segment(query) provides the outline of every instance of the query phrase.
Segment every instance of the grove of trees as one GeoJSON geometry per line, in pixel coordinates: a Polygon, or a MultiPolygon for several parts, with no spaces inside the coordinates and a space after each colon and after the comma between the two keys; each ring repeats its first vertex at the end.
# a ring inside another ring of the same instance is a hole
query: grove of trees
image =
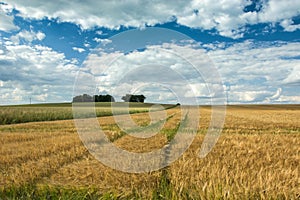
{"type": "Polygon", "coordinates": [[[94,97],[93,97],[95,102],[115,102],[115,101],[114,97],[108,94],[106,95],[94,95],[94,97]]]}
{"type": "MultiPolygon", "coordinates": [[[[108,94],[104,95],[93,95],[93,96],[86,94],[82,94],[84,95],[80,95],[73,97],[73,101],[71,102],[115,102],[115,101],[114,97],[108,94]]],[[[144,103],[144,100],[147,98],[142,94],[140,95],[127,94],[121,98],[125,102],[137,102],[144,103]]]]}
{"type": "Polygon", "coordinates": [[[139,102],[144,103],[144,100],[147,98],[143,95],[138,95],[126,94],[126,95],[122,97],[122,101],[123,100],[126,102],[139,102]]]}
{"type": "Polygon", "coordinates": [[[115,102],[115,101],[114,97],[108,94],[104,95],[95,95],[91,96],[87,94],[82,94],[84,95],[81,95],[73,97],[73,102],[115,102]]]}

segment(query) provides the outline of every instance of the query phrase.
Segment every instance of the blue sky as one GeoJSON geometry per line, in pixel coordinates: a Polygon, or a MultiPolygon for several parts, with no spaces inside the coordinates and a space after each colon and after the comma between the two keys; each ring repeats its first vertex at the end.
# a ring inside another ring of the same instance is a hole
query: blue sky
{"type": "Polygon", "coordinates": [[[229,103],[300,103],[300,2],[293,0],[233,0],[153,1],[137,1],[133,0],[119,1],[52,1],[36,0],[26,1],[16,0],[0,1],[0,105],[29,103],[29,97],[35,103],[62,102],[70,102],[74,94],[82,92],[90,93],[113,94],[118,102],[124,93],[144,93],[148,102],[178,102],[178,96],[189,98],[195,97],[199,103],[208,104],[219,97],[217,93],[221,93],[218,84],[224,89],[229,103]],[[200,71],[199,76],[185,60],[188,56],[200,71]],[[211,78],[217,76],[221,79],[212,81],[211,78]],[[180,81],[176,73],[185,81],[180,81]],[[116,59],[113,63],[109,62],[112,58],[116,59]]]}

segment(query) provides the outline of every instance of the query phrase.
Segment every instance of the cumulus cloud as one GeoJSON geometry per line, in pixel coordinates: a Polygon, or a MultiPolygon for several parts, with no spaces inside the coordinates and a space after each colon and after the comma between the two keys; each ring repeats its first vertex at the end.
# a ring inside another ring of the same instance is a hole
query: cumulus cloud
{"type": "Polygon", "coordinates": [[[72,94],[72,88],[76,72],[77,72],[78,68],[71,60],[66,59],[63,53],[59,53],[48,47],[37,45],[16,44],[9,41],[0,41],[2,47],[4,47],[3,52],[0,56],[0,88],[1,86],[0,95],[0,104],[10,104],[29,103],[29,97],[31,97],[33,102],[53,102],[70,101],[72,94]]]}
{"type": "MultiPolygon", "coordinates": [[[[193,45],[178,46],[174,44],[149,45],[144,51],[134,51],[124,55],[120,52],[97,54],[91,54],[84,64],[92,75],[97,77],[95,81],[99,83],[98,91],[115,91],[120,96],[126,92],[130,93],[132,88],[138,88],[146,82],[157,82],[161,83],[160,87],[173,85],[168,88],[177,91],[181,91],[177,95],[188,98],[196,96],[202,103],[210,103],[209,99],[217,97],[220,90],[218,85],[215,86],[213,81],[206,75],[215,73],[209,67],[208,57],[205,60],[205,52],[201,49],[195,49],[193,45]],[[201,66],[200,71],[200,75],[190,67],[180,55],[188,55],[188,57],[201,58],[195,64],[201,66]],[[180,49],[181,54],[170,54],[167,50],[175,50],[180,49]],[[181,75],[172,74],[173,69],[181,75]],[[183,77],[185,81],[181,81],[183,77]]],[[[300,75],[299,42],[264,42],[244,41],[246,42],[236,43],[226,47],[222,44],[209,44],[209,49],[206,53],[217,68],[222,80],[228,95],[229,103],[272,103],[285,102],[290,98],[290,102],[296,103],[295,92],[295,87],[298,87],[300,82],[300,75]]],[[[169,99],[169,101],[176,101],[170,92],[163,91],[153,87],[153,91],[145,90],[144,92],[154,100],[161,99],[169,99]]]]}
{"type": "MultiPolygon", "coordinates": [[[[204,54],[204,50],[194,48],[194,44],[179,45],[171,43],[164,43],[160,45],[148,45],[144,51],[134,51],[127,53],[118,52],[108,53],[92,53],[84,63],[85,70],[93,74],[98,85],[99,92],[110,91],[118,100],[123,94],[139,91],[143,88],[143,93],[147,94],[147,101],[156,102],[163,99],[168,102],[195,103],[195,99],[206,99],[201,103],[210,103],[210,98],[219,98],[223,88],[222,82],[218,85],[217,77],[208,58],[204,54]]],[[[83,76],[87,76],[84,72],[83,76]]]]}
{"type": "Polygon", "coordinates": [[[75,47],[71,48],[75,51],[79,52],[80,53],[84,52],[85,50],[85,49],[77,47],[75,47]]]}
{"type": "Polygon", "coordinates": [[[195,28],[207,30],[217,30],[219,34],[227,37],[238,38],[243,37],[244,32],[246,31],[245,27],[247,24],[268,23],[274,24],[279,23],[287,31],[293,31],[300,28],[298,25],[293,25],[291,19],[300,14],[300,1],[291,0],[279,1],[278,0],[258,1],[254,2],[249,0],[218,0],[162,1],[157,0],[151,1],[135,1],[131,0],[123,1],[94,1],[88,0],[83,3],[79,1],[60,1],[60,3],[40,0],[25,1],[17,0],[11,0],[6,3],[20,12],[18,15],[26,18],[35,19],[44,19],[45,17],[51,19],[57,19],[62,22],[69,22],[77,24],[84,29],[89,29],[98,26],[113,29],[117,29],[121,26],[130,27],[142,27],[155,25],[176,20],[179,24],[195,28]],[[245,9],[255,3],[254,10],[245,9]]]}
{"type": "Polygon", "coordinates": [[[0,22],[1,20],[0,26],[0,30],[3,31],[7,32],[14,31],[19,29],[20,28],[16,26],[13,21],[14,19],[14,18],[11,13],[12,9],[7,5],[5,4],[1,4],[0,2],[0,22]]]}
{"type": "Polygon", "coordinates": [[[267,0],[269,1],[264,1],[263,7],[261,12],[258,13],[258,17],[260,22],[279,22],[284,19],[289,19],[300,14],[300,3],[299,1],[289,0],[282,1],[274,0],[267,0]]]}
{"type": "Polygon", "coordinates": [[[295,63],[294,67],[290,71],[290,73],[283,81],[284,84],[291,85],[300,86],[300,63],[298,62],[299,63],[295,63]]]}
{"type": "Polygon", "coordinates": [[[210,57],[218,68],[224,82],[228,86],[229,100],[232,102],[267,102],[279,102],[282,95],[287,96],[295,91],[295,88],[299,87],[300,79],[299,75],[300,71],[299,67],[300,63],[299,42],[292,42],[288,43],[280,42],[275,42],[271,43],[265,42],[260,42],[246,41],[242,43],[237,43],[224,49],[215,49],[208,52],[210,57]]]}
{"type": "Polygon", "coordinates": [[[41,31],[35,32],[31,30],[29,31],[26,30],[24,30],[18,33],[19,34],[14,35],[10,38],[12,42],[19,43],[22,39],[26,41],[27,42],[31,42],[35,40],[39,40],[40,41],[42,40],[47,36],[42,32],[41,31]]]}
{"type": "MultiPolygon", "coordinates": [[[[248,0],[223,0],[157,1],[148,1],[144,2],[131,0],[123,1],[93,1],[89,0],[83,3],[79,1],[60,1],[60,3],[41,0],[24,1],[18,0],[12,0],[0,4],[0,30],[8,32],[18,30],[13,18],[14,14],[29,19],[54,19],[60,22],[69,22],[77,24],[83,29],[92,29],[97,26],[112,29],[117,29],[121,26],[142,28],[171,21],[175,21],[179,24],[203,30],[217,30],[220,35],[233,38],[241,38],[247,30],[244,26],[267,22],[271,26],[281,25],[288,32],[297,31],[300,27],[294,20],[300,13],[300,1],[288,0],[283,1],[271,0],[252,1],[248,0]],[[255,9],[250,10],[245,8],[252,6],[256,1],[255,9]]],[[[174,54],[169,54],[168,50],[180,50],[181,55],[187,55],[192,58],[201,58],[206,52],[191,45],[180,46],[166,43],[158,45],[150,45],[144,50],[130,52],[126,54],[117,51],[108,53],[100,52],[93,52],[84,63],[89,69],[82,69],[83,81],[89,80],[96,76],[99,91],[106,92],[114,90],[118,96],[123,95],[131,85],[137,86],[136,91],[144,91],[147,96],[147,100],[153,99],[173,101],[175,97],[166,87],[172,83],[180,83],[170,88],[174,91],[181,91],[179,95],[188,98],[194,95],[200,98],[207,99],[218,96],[206,88],[209,81],[211,89],[215,87],[212,79],[205,79],[205,75],[210,73],[208,63],[198,59],[197,64],[205,67],[201,69],[202,77],[197,75],[185,60],[174,54]],[[144,79],[150,82],[161,81],[162,86],[152,85],[146,87],[142,83],[144,79]],[[170,71],[180,72],[189,82],[185,83],[178,81],[181,77],[170,71]],[[162,68],[166,65],[168,69],[162,68]]],[[[246,103],[299,102],[299,97],[296,91],[300,84],[299,42],[260,42],[247,41],[239,43],[231,44],[219,43],[205,44],[204,48],[218,69],[228,93],[230,103],[246,103]]],[[[37,45],[34,41],[41,41],[47,36],[42,31],[21,30],[9,38],[0,37],[0,96],[2,101],[23,102],[29,94],[38,101],[70,100],[73,81],[78,68],[76,59],[67,59],[63,53],[59,53],[48,47],[37,45]]],[[[101,31],[97,31],[93,40],[98,43],[104,48],[112,44],[112,40],[100,38],[105,34],[101,31]]],[[[94,43],[85,39],[83,48],[74,45],[73,50],[82,53],[94,43]]],[[[271,30],[267,27],[265,31],[271,30]]]]}
{"type": "Polygon", "coordinates": [[[279,87],[276,92],[273,96],[270,97],[270,100],[278,99],[281,95],[282,91],[281,87],[280,89],[279,87]]]}
{"type": "Polygon", "coordinates": [[[294,103],[298,103],[300,102],[300,98],[299,94],[298,96],[292,96],[288,95],[290,96],[282,95],[278,100],[278,102],[291,103],[291,102],[294,103]]]}
{"type": "Polygon", "coordinates": [[[298,29],[300,29],[300,24],[294,25],[293,22],[294,24],[293,20],[289,19],[287,19],[283,20],[280,24],[284,29],[284,30],[288,32],[292,32],[298,29]]]}
{"type": "MultiPolygon", "coordinates": [[[[171,91],[176,91],[178,96],[189,98],[195,96],[203,103],[210,103],[209,99],[217,97],[220,88],[214,86],[213,80],[205,76],[212,73],[207,62],[206,53],[216,66],[228,93],[229,103],[269,103],[288,102],[299,103],[296,91],[300,83],[300,65],[299,42],[255,42],[251,40],[233,44],[214,43],[205,45],[206,51],[195,47],[198,46],[189,42],[184,45],[178,45],[171,43],[165,43],[158,45],[148,45],[143,51],[133,51],[125,54],[119,51],[107,53],[94,50],[83,64],[87,67],[82,69],[83,81],[91,80],[96,77],[98,92],[114,92],[118,101],[124,93],[135,91],[144,92],[147,96],[147,100],[177,102],[176,97],[171,91]],[[200,76],[187,61],[185,57],[198,59],[196,64],[202,66],[200,76]],[[162,85],[142,85],[144,81],[153,82],[159,81],[162,85]],[[181,53],[172,53],[173,50],[181,53]],[[134,91],[131,86],[135,86],[134,91]],[[214,90],[210,90],[208,86],[214,90]]],[[[37,101],[71,101],[73,83],[78,69],[76,60],[68,60],[63,53],[59,53],[48,47],[37,45],[32,45],[30,41],[44,39],[43,33],[30,31],[21,31],[16,36],[19,40],[23,39],[29,42],[28,44],[21,44],[17,42],[12,42],[13,38],[0,40],[1,47],[0,54],[0,85],[1,89],[0,94],[3,103],[23,102],[30,94],[37,101]]],[[[89,86],[94,93],[95,84],[89,86]]],[[[73,47],[74,51],[82,51],[77,47],[73,47]]],[[[84,92],[86,88],[79,92],[84,92]]]]}
{"type": "Polygon", "coordinates": [[[98,43],[100,43],[104,45],[105,46],[107,44],[111,43],[112,41],[108,39],[103,39],[99,38],[95,37],[97,38],[92,39],[98,43]]]}
{"type": "Polygon", "coordinates": [[[249,1],[233,0],[225,0],[221,1],[217,0],[195,0],[191,2],[191,5],[186,9],[186,12],[182,14],[178,13],[177,20],[180,24],[195,28],[200,28],[206,30],[217,29],[221,35],[229,37],[237,38],[242,37],[242,27],[246,24],[246,20],[242,16],[244,13],[243,9],[248,5],[249,5],[249,1]]]}
{"type": "Polygon", "coordinates": [[[173,12],[178,12],[186,3],[182,1],[174,2],[176,7],[172,6],[170,10],[168,7],[173,4],[166,4],[159,1],[140,2],[131,0],[127,1],[85,1],[83,7],[83,3],[79,1],[62,1],[59,3],[35,0],[29,2],[16,0],[7,2],[15,8],[20,11],[20,16],[27,18],[41,19],[45,17],[59,19],[60,21],[76,23],[85,29],[91,28],[95,26],[102,26],[110,28],[118,28],[122,25],[127,26],[139,27],[147,25],[153,25],[172,18],[173,12]]]}

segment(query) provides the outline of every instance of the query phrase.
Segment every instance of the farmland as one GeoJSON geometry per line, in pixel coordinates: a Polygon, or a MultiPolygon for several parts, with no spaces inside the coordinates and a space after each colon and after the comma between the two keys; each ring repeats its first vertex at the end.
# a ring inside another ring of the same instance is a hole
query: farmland
{"type": "MultiPolygon", "coordinates": [[[[0,199],[27,199],[40,198],[47,199],[51,198],[74,199],[166,199],[300,199],[300,105],[249,105],[227,106],[226,119],[222,133],[215,147],[205,158],[199,158],[198,154],[207,129],[211,120],[211,108],[204,106],[200,107],[200,120],[198,133],[189,149],[177,160],[169,166],[161,170],[145,173],[126,173],[112,169],[104,165],[92,156],[81,142],[72,118],[72,113],[70,105],[49,106],[45,110],[43,106],[31,107],[1,107],[0,116],[1,120],[0,133],[0,199]],[[18,121],[11,120],[17,118],[22,113],[18,121]]],[[[136,138],[123,132],[116,123],[107,106],[98,106],[98,121],[108,139],[118,147],[133,152],[148,152],[152,150],[161,148],[169,142],[175,133],[181,118],[181,113],[179,107],[170,108],[166,110],[168,118],[159,133],[149,138],[136,138]]],[[[141,126],[146,126],[150,121],[148,110],[151,105],[142,105],[131,105],[131,119],[141,126]]]]}
{"type": "MultiPolygon", "coordinates": [[[[22,123],[26,122],[43,121],[50,121],[59,120],[72,119],[73,117],[72,108],[72,104],[68,103],[62,103],[58,104],[36,104],[30,105],[8,106],[0,106],[0,125],[22,123]]],[[[112,111],[111,107],[121,108],[126,107],[121,103],[95,103],[95,114],[97,117],[108,116],[112,115],[112,111]]],[[[147,112],[149,107],[150,107],[154,104],[147,104],[131,103],[129,106],[129,112],[132,113],[147,112]]],[[[117,109],[119,112],[119,114],[123,114],[127,112],[123,109],[117,109]]],[[[165,106],[166,107],[173,106],[167,104],[163,106],[165,106]]],[[[80,106],[80,103],[76,104],[80,106]]],[[[84,107],[84,104],[81,105],[84,107]]]]}

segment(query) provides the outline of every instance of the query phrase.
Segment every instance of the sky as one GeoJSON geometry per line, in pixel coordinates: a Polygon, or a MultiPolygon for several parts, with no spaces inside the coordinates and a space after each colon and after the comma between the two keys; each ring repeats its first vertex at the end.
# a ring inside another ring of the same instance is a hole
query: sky
{"type": "Polygon", "coordinates": [[[182,102],[202,104],[226,103],[233,104],[279,104],[283,103],[300,104],[300,1],[294,0],[199,0],[149,1],[127,0],[96,1],[62,0],[47,1],[43,0],[0,0],[0,105],[21,104],[36,103],[71,102],[73,96],[85,93],[90,94],[112,94],[118,102],[125,93],[144,94],[147,102],[170,103],[182,102]]]}

